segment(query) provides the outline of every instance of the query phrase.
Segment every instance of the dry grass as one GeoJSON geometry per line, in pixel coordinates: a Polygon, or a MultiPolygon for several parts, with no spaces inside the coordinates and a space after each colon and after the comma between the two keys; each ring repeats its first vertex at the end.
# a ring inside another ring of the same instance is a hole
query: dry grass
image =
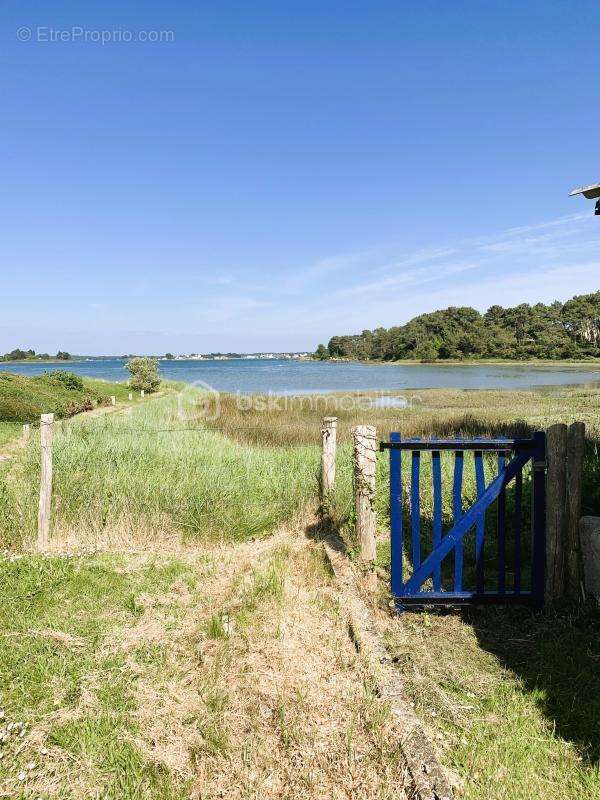
{"type": "MultiPolygon", "coordinates": [[[[268,798],[384,800],[403,797],[404,770],[398,745],[399,736],[380,701],[375,697],[361,660],[351,645],[334,588],[318,547],[299,532],[281,531],[268,539],[235,545],[218,544],[202,550],[178,546],[174,553],[132,550],[68,558],[46,558],[39,571],[35,557],[25,555],[10,568],[33,584],[56,600],[46,608],[32,599],[26,613],[30,622],[22,657],[5,651],[3,673],[17,693],[6,697],[7,716],[27,720],[27,732],[21,751],[9,749],[0,766],[0,797],[151,799],[268,798]],[[42,695],[28,682],[38,679],[46,658],[52,658],[42,695]]],[[[19,625],[19,617],[8,617],[7,631],[19,625]]]]}

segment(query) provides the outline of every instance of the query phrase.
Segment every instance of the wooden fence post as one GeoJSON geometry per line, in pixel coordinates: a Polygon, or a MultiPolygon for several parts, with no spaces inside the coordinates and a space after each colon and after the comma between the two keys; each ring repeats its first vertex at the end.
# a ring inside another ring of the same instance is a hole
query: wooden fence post
{"type": "Polygon", "coordinates": [[[570,425],[568,430],[567,445],[566,522],[566,593],[573,600],[580,598],[580,583],[582,579],[582,573],[581,550],[579,536],[579,521],[581,514],[582,482],[585,440],[585,423],[577,422],[570,425]]]}
{"type": "Polygon", "coordinates": [[[51,509],[52,481],[52,447],[54,414],[42,414],[40,428],[41,452],[41,471],[38,522],[38,547],[43,550],[48,546],[49,540],[51,509]]]}
{"type": "Polygon", "coordinates": [[[22,435],[24,442],[28,442],[30,437],[30,424],[26,423],[28,424],[23,424],[23,433],[22,435]]]}
{"type": "Polygon", "coordinates": [[[550,603],[561,598],[564,593],[566,529],[566,486],[567,428],[566,424],[556,424],[547,429],[547,469],[546,546],[545,599],[550,603]]]}
{"type": "Polygon", "coordinates": [[[375,485],[376,449],[376,428],[372,426],[357,426],[353,431],[354,459],[354,487],[356,518],[356,532],[360,547],[360,556],[362,563],[371,565],[374,561],[376,554],[375,531],[375,512],[374,507],[375,485]]]}
{"type": "Polygon", "coordinates": [[[144,398],[145,394],[143,388],[140,393],[141,398],[144,398]]]}
{"type": "Polygon", "coordinates": [[[133,395],[130,391],[128,394],[128,399],[131,401],[133,399],[133,395]]]}
{"type": "Polygon", "coordinates": [[[321,500],[325,504],[330,494],[334,489],[336,469],[337,417],[326,417],[323,419],[322,436],[321,480],[321,500]]]}
{"type": "Polygon", "coordinates": [[[111,405],[114,406],[116,405],[116,396],[112,395],[111,397],[110,395],[111,405]]]}

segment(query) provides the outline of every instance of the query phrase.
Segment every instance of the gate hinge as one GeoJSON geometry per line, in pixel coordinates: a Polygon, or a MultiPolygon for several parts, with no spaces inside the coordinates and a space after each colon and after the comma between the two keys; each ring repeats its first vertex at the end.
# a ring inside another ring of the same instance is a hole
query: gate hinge
{"type": "Polygon", "coordinates": [[[536,470],[543,470],[545,471],[547,467],[547,462],[544,458],[544,460],[537,460],[533,461],[533,468],[536,470]]]}

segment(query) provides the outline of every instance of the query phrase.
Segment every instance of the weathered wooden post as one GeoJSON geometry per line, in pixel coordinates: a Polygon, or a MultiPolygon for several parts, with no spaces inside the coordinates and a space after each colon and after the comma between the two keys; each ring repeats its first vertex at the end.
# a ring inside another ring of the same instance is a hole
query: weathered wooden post
{"type": "Polygon", "coordinates": [[[49,540],[51,509],[52,483],[52,442],[53,436],[54,414],[41,414],[40,434],[41,448],[41,469],[38,523],[38,547],[43,550],[48,546],[49,540]]]}
{"type": "Polygon", "coordinates": [[[142,389],[140,393],[141,398],[144,398],[145,394],[144,390],[142,389]]]}
{"type": "Polygon", "coordinates": [[[547,429],[547,450],[546,533],[545,601],[550,603],[561,598],[564,594],[566,521],[567,438],[568,433],[566,424],[556,424],[547,429]]]}
{"type": "Polygon", "coordinates": [[[337,417],[326,417],[323,419],[322,434],[321,480],[321,499],[324,506],[334,488],[336,469],[337,417]]]}
{"type": "Polygon", "coordinates": [[[573,600],[580,598],[580,588],[582,577],[582,564],[579,531],[579,522],[581,514],[582,484],[585,438],[585,423],[577,422],[569,425],[567,441],[566,472],[566,557],[565,561],[566,585],[566,593],[573,600]]]}
{"type": "Polygon", "coordinates": [[[112,395],[111,397],[110,395],[111,405],[114,406],[116,405],[116,396],[112,395]]]}
{"type": "Polygon", "coordinates": [[[128,394],[128,399],[131,401],[133,399],[133,395],[130,391],[128,394]]]}
{"type": "Polygon", "coordinates": [[[376,557],[375,526],[376,520],[374,507],[375,489],[375,475],[377,446],[376,441],[376,428],[372,426],[358,426],[353,429],[354,461],[354,486],[357,538],[360,545],[360,558],[364,565],[372,565],[376,557]]]}
{"type": "Polygon", "coordinates": [[[30,437],[30,424],[26,423],[28,424],[23,424],[23,430],[22,437],[24,442],[28,442],[30,437]]]}

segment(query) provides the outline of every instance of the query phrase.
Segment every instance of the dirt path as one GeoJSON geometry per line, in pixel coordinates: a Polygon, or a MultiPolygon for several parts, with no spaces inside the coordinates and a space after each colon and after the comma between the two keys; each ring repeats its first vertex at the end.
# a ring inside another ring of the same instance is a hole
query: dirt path
{"type": "MultiPolygon", "coordinates": [[[[139,744],[148,757],[191,780],[190,800],[225,798],[232,800],[304,799],[403,800],[405,769],[385,706],[375,697],[364,664],[351,643],[337,592],[325,564],[320,546],[308,541],[302,532],[283,531],[262,541],[217,548],[208,556],[219,568],[202,583],[202,598],[186,602],[176,630],[164,628],[164,612],[159,605],[148,604],[136,629],[124,632],[125,647],[159,642],[170,655],[167,667],[159,675],[152,669],[138,679],[138,689],[141,729],[146,732],[139,744]]],[[[194,561],[199,557],[192,551],[186,556],[194,561]]],[[[206,550],[201,558],[206,565],[206,550]]]]}
{"type": "MultiPolygon", "coordinates": [[[[376,697],[363,660],[352,645],[337,589],[326,567],[321,546],[307,539],[302,531],[282,531],[266,540],[194,550],[180,546],[168,551],[135,550],[87,555],[67,560],[78,589],[52,587],[56,605],[27,620],[31,633],[52,642],[62,652],[60,674],[52,677],[52,695],[39,706],[20,707],[20,718],[33,721],[13,763],[8,752],[0,769],[10,769],[5,780],[0,780],[0,796],[13,796],[17,788],[31,796],[83,798],[108,797],[172,800],[275,800],[403,800],[407,781],[396,730],[384,704],[376,697]],[[65,693],[60,683],[72,667],[77,688],[65,693]],[[107,755],[124,766],[116,772],[107,755]],[[40,764],[40,747],[49,751],[40,764]]],[[[25,660],[11,656],[11,685],[26,687],[20,698],[36,695],[27,689],[28,673],[17,674],[25,660]]],[[[53,581],[57,570],[49,563],[53,581]]]]}

